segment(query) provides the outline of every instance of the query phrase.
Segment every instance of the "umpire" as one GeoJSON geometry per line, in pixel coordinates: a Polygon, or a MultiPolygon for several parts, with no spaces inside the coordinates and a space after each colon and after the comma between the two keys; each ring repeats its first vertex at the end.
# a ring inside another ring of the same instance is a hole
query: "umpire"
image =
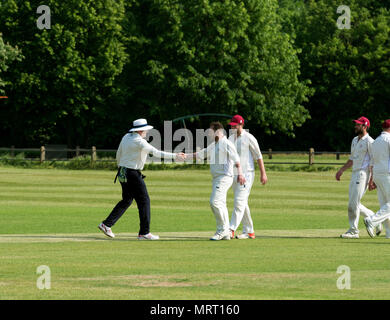
{"type": "Polygon", "coordinates": [[[147,142],[144,138],[146,137],[147,131],[154,127],[148,125],[146,119],[138,119],[133,122],[133,127],[129,131],[122,139],[116,154],[118,169],[117,177],[120,182],[122,189],[122,199],[114,208],[110,214],[98,227],[104,234],[112,238],[116,237],[110,228],[117,222],[134,200],[136,201],[139,213],[140,225],[138,240],[158,240],[159,236],[150,233],[150,200],[146,186],[143,179],[146,178],[141,173],[147,158],[148,154],[152,153],[155,157],[182,160],[186,157],[181,153],[171,153],[160,151],[147,142]]]}

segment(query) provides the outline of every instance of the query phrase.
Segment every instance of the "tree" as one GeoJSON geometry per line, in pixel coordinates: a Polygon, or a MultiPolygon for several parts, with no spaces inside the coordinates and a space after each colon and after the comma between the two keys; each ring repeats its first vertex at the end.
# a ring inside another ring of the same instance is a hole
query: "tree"
{"type": "Polygon", "coordinates": [[[283,29],[295,38],[295,47],[302,50],[299,56],[303,78],[310,79],[315,90],[315,94],[306,105],[312,118],[301,130],[297,130],[297,136],[305,143],[305,147],[314,146],[318,148],[334,150],[348,150],[350,145],[350,139],[343,139],[353,134],[353,127],[352,120],[362,115],[368,117],[372,123],[372,132],[374,136],[380,132],[380,122],[389,116],[390,48],[389,36],[390,30],[390,12],[386,3],[380,1],[366,0],[352,0],[348,2],[351,12],[351,29],[338,29],[336,22],[340,15],[336,11],[341,2],[335,0],[299,1],[290,2],[286,0],[281,2],[282,7],[281,12],[284,22],[283,29]]]}
{"type": "Polygon", "coordinates": [[[104,107],[111,92],[114,80],[121,72],[126,59],[121,25],[125,13],[123,0],[72,0],[66,1],[52,0],[44,1],[51,11],[51,30],[38,30],[36,21],[39,16],[36,11],[41,1],[27,1],[3,0],[0,7],[0,29],[11,43],[16,44],[22,49],[25,56],[23,62],[13,66],[12,71],[4,74],[10,83],[8,89],[12,98],[8,118],[0,120],[2,128],[9,131],[12,138],[17,140],[13,144],[26,143],[66,142],[70,146],[77,144],[89,145],[96,118],[101,114],[100,110],[104,107]]]}
{"type": "Polygon", "coordinates": [[[1,76],[3,72],[7,71],[9,64],[13,62],[14,61],[21,61],[22,57],[20,50],[16,47],[15,48],[9,45],[10,44],[5,44],[2,37],[2,35],[0,32],[0,95],[3,95],[5,92],[3,88],[8,84],[10,83],[4,80],[3,80],[1,76]]]}
{"type": "Polygon", "coordinates": [[[224,1],[190,0],[177,1],[167,0],[146,0],[132,5],[131,14],[136,26],[132,46],[128,47],[128,53],[131,58],[131,63],[125,67],[125,80],[133,85],[129,88],[128,100],[132,108],[148,110],[149,114],[164,119],[171,119],[180,115],[213,111],[223,113],[241,113],[253,123],[261,123],[268,134],[277,131],[292,134],[294,127],[302,125],[309,115],[302,104],[311,93],[305,81],[299,81],[299,63],[296,51],[293,47],[288,36],[282,32],[280,22],[276,14],[277,2],[272,0],[230,0],[224,1]]]}

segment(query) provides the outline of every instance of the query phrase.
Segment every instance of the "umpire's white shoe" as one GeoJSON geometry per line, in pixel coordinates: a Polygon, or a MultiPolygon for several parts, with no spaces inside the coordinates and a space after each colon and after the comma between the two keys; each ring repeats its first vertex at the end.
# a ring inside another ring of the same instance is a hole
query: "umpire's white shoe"
{"type": "Polygon", "coordinates": [[[354,239],[359,239],[359,235],[358,233],[348,232],[349,231],[345,232],[346,233],[340,235],[341,238],[354,239]]]}
{"type": "Polygon", "coordinates": [[[223,233],[217,232],[216,232],[214,236],[209,239],[214,241],[223,240],[228,240],[232,239],[230,237],[230,232],[223,233]]]}
{"type": "Polygon", "coordinates": [[[374,238],[375,236],[375,231],[371,221],[369,217],[365,217],[367,218],[363,218],[365,219],[363,220],[366,227],[367,232],[371,238],[374,238]]]}
{"type": "Polygon", "coordinates": [[[138,240],[159,240],[159,236],[158,235],[154,235],[150,233],[149,233],[145,235],[138,235],[138,240]]]}
{"type": "Polygon", "coordinates": [[[383,226],[381,222],[376,228],[376,236],[378,236],[382,233],[383,229],[383,226]]]}
{"type": "Polygon", "coordinates": [[[112,231],[110,227],[108,227],[102,223],[97,227],[103,232],[103,233],[109,237],[114,238],[115,238],[115,236],[112,231]]]}

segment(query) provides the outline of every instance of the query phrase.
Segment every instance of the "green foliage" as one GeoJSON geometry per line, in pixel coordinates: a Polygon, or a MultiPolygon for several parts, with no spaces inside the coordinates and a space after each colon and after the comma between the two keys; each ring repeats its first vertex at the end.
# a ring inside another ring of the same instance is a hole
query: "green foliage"
{"type": "MultiPolygon", "coordinates": [[[[100,158],[95,162],[91,162],[91,158],[89,155],[76,157],[67,161],[57,160],[48,160],[42,163],[37,160],[25,159],[23,154],[20,154],[13,158],[10,158],[9,154],[0,155],[0,166],[23,168],[46,169],[58,169],[81,170],[91,169],[92,170],[106,170],[117,171],[117,163],[111,158],[100,158]]],[[[318,172],[335,170],[336,166],[327,166],[319,164],[311,165],[312,166],[303,164],[297,165],[270,164],[266,166],[267,171],[304,172],[318,172]]],[[[166,170],[186,170],[190,169],[195,170],[209,170],[209,164],[181,163],[147,163],[143,169],[147,171],[166,170]]]]}
{"type": "Polygon", "coordinates": [[[352,0],[347,3],[351,10],[351,29],[338,29],[336,25],[337,20],[340,15],[336,11],[341,2],[335,0],[303,1],[286,1],[281,1],[282,7],[280,11],[284,22],[283,28],[295,38],[295,46],[303,51],[299,55],[302,66],[301,70],[303,78],[311,80],[315,93],[307,105],[312,118],[301,132],[300,137],[311,140],[313,145],[320,146],[330,146],[334,150],[348,150],[350,141],[341,137],[350,137],[353,133],[353,126],[351,120],[363,115],[367,116],[371,121],[373,127],[371,132],[374,136],[380,132],[380,124],[382,120],[389,117],[390,73],[390,12],[385,3],[381,1],[352,0]],[[312,135],[316,131],[321,134],[312,135]]]}
{"type": "Polygon", "coordinates": [[[340,3],[335,0],[228,0],[224,1],[208,0],[131,0],[94,0],[45,1],[51,10],[51,30],[40,30],[36,27],[38,0],[25,1],[3,0],[0,4],[0,29],[9,46],[0,39],[0,89],[6,90],[10,99],[1,102],[0,115],[0,145],[34,146],[49,143],[114,148],[135,118],[145,117],[159,129],[164,121],[186,114],[211,112],[231,114],[240,113],[247,119],[252,133],[259,134],[268,133],[261,140],[270,147],[305,149],[313,146],[317,149],[348,150],[352,129],[352,119],[364,114],[372,120],[374,137],[379,131],[379,122],[388,116],[390,46],[389,42],[390,20],[390,5],[386,2],[374,0],[351,0],[346,3],[352,10],[352,29],[339,30],[336,25],[339,15],[336,11],[340,3]],[[24,58],[16,54],[22,50],[24,58]]]}
{"type": "Polygon", "coordinates": [[[96,113],[105,106],[106,98],[111,92],[114,79],[121,73],[126,56],[123,44],[123,37],[121,23],[124,17],[124,1],[110,0],[73,0],[67,1],[49,0],[44,3],[51,8],[51,30],[39,30],[36,25],[36,11],[41,1],[26,1],[4,0],[0,7],[0,28],[8,40],[22,48],[25,58],[21,63],[14,64],[6,76],[10,82],[9,91],[12,101],[7,119],[1,119],[3,130],[7,128],[15,143],[20,141],[44,143],[56,139],[59,135],[61,141],[71,145],[76,142],[87,145],[89,132],[93,126],[96,113]],[[21,112],[23,117],[18,117],[21,112]],[[18,121],[18,126],[13,125],[18,121]]]}
{"type": "Polygon", "coordinates": [[[84,156],[76,157],[67,161],[55,160],[48,160],[40,163],[39,159],[31,160],[33,159],[25,159],[23,154],[20,154],[13,158],[12,158],[7,154],[0,156],[0,164],[3,166],[19,167],[24,168],[47,169],[58,169],[81,170],[89,169],[98,170],[116,170],[117,168],[116,162],[111,159],[107,159],[103,158],[98,160],[104,160],[92,163],[89,155],[84,156]],[[105,160],[112,160],[110,161],[103,161],[105,160]]]}
{"type": "Polygon", "coordinates": [[[306,83],[299,81],[299,60],[288,36],[282,32],[275,0],[181,1],[161,0],[129,1],[99,0],[67,1],[49,0],[44,3],[51,8],[51,30],[39,30],[36,26],[36,9],[41,3],[37,0],[20,2],[13,0],[4,0],[0,7],[0,27],[11,43],[21,47],[25,55],[24,61],[13,64],[12,71],[6,74],[10,84],[8,89],[12,98],[7,115],[1,122],[3,137],[11,137],[12,144],[65,143],[69,146],[90,144],[112,146],[128,128],[133,118],[148,117],[158,123],[186,113],[210,112],[241,113],[253,123],[261,123],[267,133],[281,132],[293,134],[294,127],[302,125],[309,115],[302,105],[310,93],[306,83]]]}
{"type": "Polygon", "coordinates": [[[5,44],[1,33],[0,34],[0,95],[3,95],[5,92],[3,88],[5,85],[10,84],[9,82],[2,79],[2,73],[8,70],[9,66],[9,64],[16,60],[17,61],[21,61],[22,57],[20,50],[16,47],[15,48],[9,45],[10,44],[5,44]]]}
{"type": "Polygon", "coordinates": [[[283,33],[276,12],[276,1],[266,0],[190,1],[173,2],[169,0],[158,1],[148,0],[138,4],[131,9],[136,19],[138,39],[128,50],[133,62],[127,71],[128,82],[135,83],[132,99],[150,108],[150,114],[156,114],[162,119],[171,119],[180,114],[211,112],[209,111],[232,114],[240,113],[255,124],[261,122],[267,133],[275,133],[276,129],[280,132],[293,134],[294,127],[299,126],[309,117],[302,105],[310,93],[306,83],[298,81],[299,71],[299,61],[287,35],[283,33]]]}

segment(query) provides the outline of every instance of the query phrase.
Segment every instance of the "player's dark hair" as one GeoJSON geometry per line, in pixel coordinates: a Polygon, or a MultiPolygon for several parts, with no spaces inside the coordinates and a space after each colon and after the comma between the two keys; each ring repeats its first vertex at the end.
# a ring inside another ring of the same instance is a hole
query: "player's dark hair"
{"type": "Polygon", "coordinates": [[[221,124],[223,123],[217,122],[211,122],[210,125],[210,127],[214,132],[220,129],[224,129],[223,125],[221,124]]]}

